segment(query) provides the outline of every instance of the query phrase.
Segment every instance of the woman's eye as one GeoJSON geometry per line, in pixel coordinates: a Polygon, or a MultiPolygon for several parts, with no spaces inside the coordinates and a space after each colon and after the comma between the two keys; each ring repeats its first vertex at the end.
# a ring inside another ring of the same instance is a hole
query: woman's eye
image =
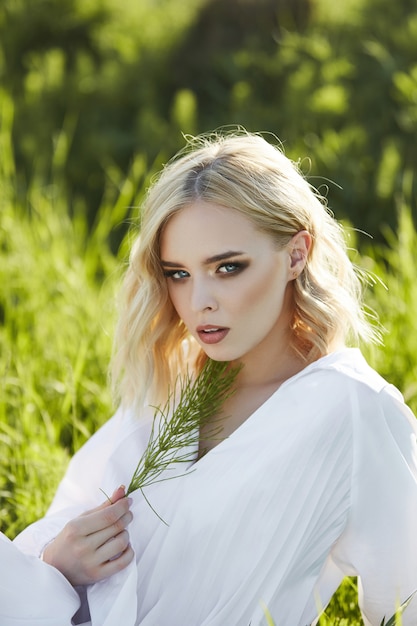
{"type": "Polygon", "coordinates": [[[190,275],[184,270],[165,270],[163,275],[167,278],[171,278],[174,280],[180,280],[188,277],[190,275]]]}
{"type": "Polygon", "coordinates": [[[242,264],[238,263],[225,263],[218,268],[218,272],[221,273],[226,274],[235,273],[239,271],[243,268],[242,264]]]}

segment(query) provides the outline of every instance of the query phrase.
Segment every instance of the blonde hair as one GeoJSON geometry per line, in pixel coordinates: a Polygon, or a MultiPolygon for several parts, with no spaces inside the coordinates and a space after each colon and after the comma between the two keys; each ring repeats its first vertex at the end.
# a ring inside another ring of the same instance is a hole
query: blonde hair
{"type": "MultiPolygon", "coordinates": [[[[362,284],[360,274],[348,258],[343,229],[327,210],[326,202],[302,175],[297,165],[288,159],[279,148],[272,145],[259,135],[241,132],[223,135],[217,134],[188,139],[188,144],[163,170],[148,191],[141,213],[140,233],[133,245],[129,265],[124,279],[122,304],[117,328],[113,364],[114,386],[123,404],[137,406],[147,399],[152,402],[163,402],[179,373],[184,371],[191,356],[184,352],[184,345],[193,343],[170,301],[160,262],[159,251],[161,231],[171,216],[196,200],[219,204],[236,211],[250,219],[257,229],[270,235],[279,247],[284,247],[297,232],[305,230],[312,235],[312,244],[304,270],[293,283],[292,347],[308,364],[344,342],[373,339],[376,333],[368,321],[362,305],[362,284]]],[[[197,360],[190,366],[197,371],[205,360],[204,353],[197,346],[197,360]]]]}

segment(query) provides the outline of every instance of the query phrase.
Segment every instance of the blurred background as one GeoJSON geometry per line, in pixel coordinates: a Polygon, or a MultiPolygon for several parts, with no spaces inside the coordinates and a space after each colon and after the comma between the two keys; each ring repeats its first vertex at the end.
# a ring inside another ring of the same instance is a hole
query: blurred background
{"type": "MultiPolygon", "coordinates": [[[[201,133],[226,125],[243,125],[247,130],[272,132],[282,141],[287,156],[312,160],[302,166],[317,187],[331,186],[330,205],[339,219],[346,219],[378,239],[386,224],[396,227],[398,198],[406,192],[414,215],[416,211],[417,116],[417,0],[125,0],[122,4],[117,0],[2,0],[0,7],[0,125],[10,128],[17,189],[23,196],[34,180],[44,185],[58,178],[72,212],[84,211],[91,225],[106,193],[111,195],[119,173],[127,173],[135,161],[142,174],[158,167],[184,144],[182,133],[201,133]]],[[[138,171],[133,184],[140,186],[143,181],[138,171]]],[[[2,155],[7,151],[3,131],[2,155]]]]}

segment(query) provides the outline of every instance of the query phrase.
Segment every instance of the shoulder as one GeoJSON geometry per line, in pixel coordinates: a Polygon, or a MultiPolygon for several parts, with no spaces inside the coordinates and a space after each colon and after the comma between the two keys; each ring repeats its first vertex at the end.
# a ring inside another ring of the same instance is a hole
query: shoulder
{"type": "Polygon", "coordinates": [[[300,382],[304,377],[306,382],[326,382],[336,386],[338,392],[343,391],[350,394],[355,393],[365,397],[386,397],[391,398],[397,402],[404,404],[404,400],[400,391],[386,380],[368,364],[358,348],[345,348],[320,358],[300,372],[300,382]]]}
{"type": "Polygon", "coordinates": [[[308,366],[303,370],[291,381],[292,395],[310,403],[319,405],[323,411],[332,413],[336,411],[341,416],[348,416],[371,423],[383,419],[394,425],[406,423],[411,430],[416,430],[417,423],[411,411],[404,402],[403,396],[398,389],[388,382],[369,365],[359,350],[355,348],[345,348],[321,358],[308,366]]]}
{"type": "Polygon", "coordinates": [[[394,444],[402,450],[403,455],[409,458],[416,454],[417,421],[413,413],[406,404],[400,391],[381,376],[367,363],[358,349],[347,349],[331,355],[322,359],[322,363],[317,363],[317,372],[332,378],[332,384],[333,392],[339,395],[344,403],[348,406],[360,438],[364,438],[367,431],[371,440],[376,443],[385,437],[387,443],[394,444]]]}
{"type": "Polygon", "coordinates": [[[151,413],[151,407],[144,407],[139,414],[127,408],[119,407],[113,416],[108,420],[91,436],[80,450],[75,454],[89,452],[98,447],[108,447],[113,448],[124,439],[129,437],[136,432],[144,431],[149,431],[149,425],[151,413]]]}
{"type": "MultiPolygon", "coordinates": [[[[331,406],[342,403],[346,404],[347,399],[355,395],[379,395],[389,384],[372,368],[368,364],[358,349],[347,348],[325,356],[308,365],[295,376],[287,381],[287,385],[292,394],[301,399],[309,398],[326,406],[331,406]]],[[[396,390],[400,399],[401,394],[396,390]]]]}
{"type": "Polygon", "coordinates": [[[333,373],[346,380],[355,381],[377,392],[379,392],[388,385],[387,381],[367,363],[367,362],[358,348],[345,348],[329,354],[314,362],[303,371],[307,374],[310,373],[327,374],[333,373]]]}

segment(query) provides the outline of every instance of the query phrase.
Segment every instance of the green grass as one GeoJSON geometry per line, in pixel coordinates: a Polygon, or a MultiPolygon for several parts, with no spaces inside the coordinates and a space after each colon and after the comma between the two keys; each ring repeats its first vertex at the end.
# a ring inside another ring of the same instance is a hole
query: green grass
{"type": "MultiPolygon", "coordinates": [[[[71,455],[112,414],[113,408],[107,384],[107,368],[111,352],[113,326],[115,318],[115,294],[122,258],[128,248],[125,241],[116,257],[111,251],[109,243],[117,225],[131,216],[129,206],[136,203],[146,182],[145,160],[138,158],[124,180],[118,172],[109,172],[109,192],[105,198],[96,226],[92,230],[88,228],[81,209],[75,210],[71,218],[65,191],[59,184],[59,162],[53,184],[46,186],[38,185],[17,194],[17,179],[11,154],[7,150],[7,136],[0,136],[4,157],[0,169],[0,183],[3,191],[0,208],[0,529],[11,537],[45,512],[71,455]]],[[[401,204],[399,233],[387,233],[390,247],[368,248],[356,261],[374,273],[381,280],[368,293],[369,304],[380,313],[382,323],[387,329],[384,348],[365,349],[368,359],[382,374],[402,389],[412,409],[417,412],[417,336],[413,317],[417,308],[417,235],[405,202],[401,204]]],[[[359,626],[362,622],[357,606],[355,580],[346,579],[319,622],[321,626],[359,626]]]]}
{"type": "MultiPolygon", "coordinates": [[[[124,180],[115,169],[108,169],[109,186],[95,225],[88,226],[81,207],[71,206],[71,212],[60,172],[65,160],[66,141],[64,136],[57,138],[51,185],[37,184],[27,190],[16,173],[7,135],[7,124],[11,124],[12,112],[9,101],[0,99],[0,147],[3,157],[0,162],[0,353],[0,529],[11,538],[33,520],[43,515],[71,456],[111,414],[113,409],[107,381],[107,374],[115,315],[115,292],[122,261],[111,252],[109,243],[117,227],[130,216],[129,206],[136,203],[135,195],[146,172],[144,159],[138,157],[124,180]]],[[[127,250],[121,245],[120,256],[127,250]]]]}
{"type": "Polygon", "coordinates": [[[84,261],[80,235],[72,223],[59,208],[46,205],[33,207],[29,218],[24,212],[3,207],[0,228],[0,351],[0,380],[2,392],[0,398],[0,463],[1,529],[11,536],[44,511],[70,456],[110,414],[111,402],[106,382],[106,370],[111,348],[111,333],[113,317],[111,280],[106,277],[100,283],[92,277],[84,261]]]}

